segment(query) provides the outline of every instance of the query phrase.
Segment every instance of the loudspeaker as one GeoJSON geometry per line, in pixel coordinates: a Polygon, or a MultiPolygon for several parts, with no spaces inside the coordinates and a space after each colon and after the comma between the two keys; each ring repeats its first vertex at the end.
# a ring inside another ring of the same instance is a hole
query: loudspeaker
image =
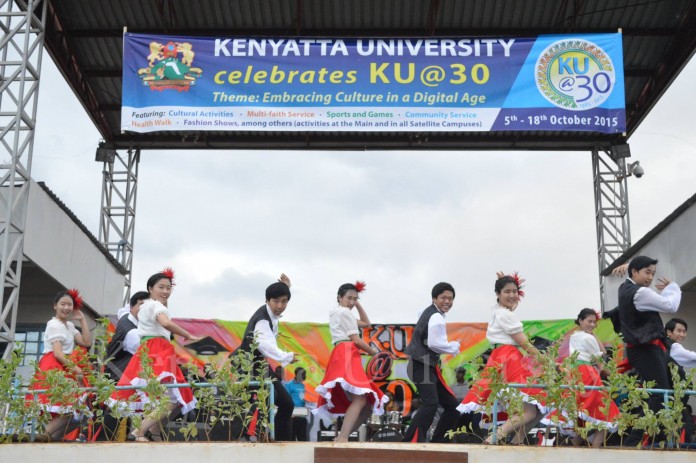
{"type": "Polygon", "coordinates": [[[236,417],[232,419],[227,417],[223,417],[216,421],[213,426],[208,429],[208,441],[235,442],[241,438],[244,431],[242,418],[236,417]]]}
{"type": "Polygon", "coordinates": [[[195,436],[190,434],[187,440],[184,436],[184,434],[181,430],[188,427],[189,423],[178,421],[168,423],[165,430],[168,435],[168,441],[172,442],[191,441],[206,441],[210,431],[207,425],[203,423],[195,423],[195,427],[197,431],[195,436]]]}

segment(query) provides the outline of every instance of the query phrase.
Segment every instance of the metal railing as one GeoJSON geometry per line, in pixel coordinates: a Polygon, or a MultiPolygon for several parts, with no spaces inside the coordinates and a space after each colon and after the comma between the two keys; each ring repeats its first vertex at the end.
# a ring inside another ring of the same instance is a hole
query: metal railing
{"type": "MultiPolygon", "coordinates": [[[[492,443],[493,445],[497,444],[498,434],[498,399],[494,399],[492,410],[492,443]]],[[[651,394],[663,394],[663,403],[666,409],[669,409],[669,396],[673,394],[674,390],[670,389],[644,388],[636,388],[636,390],[645,391],[651,394]]],[[[537,384],[508,383],[506,386],[518,389],[524,388],[527,389],[547,389],[548,385],[537,384]]],[[[583,386],[582,390],[608,390],[608,387],[604,386],[583,386]]],[[[565,385],[561,385],[561,389],[573,389],[578,388],[577,386],[565,385]]],[[[684,395],[696,395],[696,390],[685,390],[684,395]]]]}
{"type": "MultiPolygon", "coordinates": [[[[274,420],[276,413],[274,405],[275,397],[275,392],[272,380],[266,380],[262,382],[264,386],[269,388],[269,438],[273,441],[275,438],[274,420]]],[[[186,387],[197,388],[217,388],[221,385],[207,382],[199,383],[190,383],[165,384],[161,385],[168,389],[186,387]]],[[[50,389],[30,389],[24,386],[18,394],[26,395],[33,394],[33,401],[37,401],[38,394],[48,392],[50,389]]],[[[127,386],[116,386],[113,390],[135,390],[144,389],[148,386],[137,386],[129,385],[127,386]]],[[[36,437],[36,420],[33,418],[30,427],[30,442],[34,442],[36,437]]],[[[77,391],[84,392],[94,392],[99,389],[95,387],[80,387],[77,391]]],[[[250,381],[244,384],[251,386],[260,386],[262,383],[258,381],[250,381]]],[[[233,383],[237,385],[242,383],[233,383]]]]}

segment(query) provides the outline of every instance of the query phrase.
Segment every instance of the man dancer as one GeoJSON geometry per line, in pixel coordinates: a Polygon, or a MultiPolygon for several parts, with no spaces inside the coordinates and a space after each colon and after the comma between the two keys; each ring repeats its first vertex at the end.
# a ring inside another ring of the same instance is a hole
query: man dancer
{"type": "MultiPolygon", "coordinates": [[[[670,389],[670,377],[667,362],[667,349],[663,342],[665,332],[660,313],[676,313],[681,299],[681,291],[678,285],[664,278],[655,286],[663,291],[661,295],[649,288],[655,275],[657,260],[646,256],[637,256],[628,265],[628,278],[618,289],[621,331],[626,347],[628,361],[637,371],[641,381],[655,381],[653,388],[670,389]]],[[[634,429],[624,442],[625,446],[636,446],[642,441],[643,429],[634,429]]],[[[654,413],[663,408],[663,396],[652,394],[648,400],[648,405],[654,413]]]]}
{"type": "Polygon", "coordinates": [[[414,329],[411,341],[404,351],[409,357],[407,370],[410,378],[416,386],[420,399],[420,406],[418,412],[407,429],[403,441],[408,442],[425,442],[428,430],[432,423],[439,404],[444,409],[430,442],[445,442],[444,433],[455,425],[460,413],[456,409],[459,403],[444,381],[440,369],[440,354],[457,354],[460,350],[460,343],[456,341],[448,341],[446,332],[445,315],[452,307],[455,294],[454,288],[448,283],[441,282],[435,285],[431,292],[432,304],[422,312],[414,329]]]}
{"type": "MultiPolygon", "coordinates": [[[[253,314],[247,325],[239,351],[252,352],[254,359],[254,364],[257,365],[265,359],[271,359],[285,366],[296,361],[292,352],[284,352],[277,345],[278,326],[279,320],[286,308],[291,297],[290,288],[290,280],[283,274],[278,282],[271,284],[266,290],[266,303],[253,314]],[[258,343],[258,349],[252,349],[252,344],[255,336],[258,343]]],[[[275,441],[290,441],[292,437],[292,424],[291,419],[294,407],[292,399],[280,380],[273,381],[275,404],[278,407],[274,422],[275,436],[275,441]]],[[[249,437],[253,437],[254,430],[248,429],[249,437]]]]}
{"type": "Polygon", "coordinates": [[[130,298],[130,311],[126,316],[122,316],[118,321],[115,331],[107,347],[106,358],[110,359],[106,365],[105,374],[117,383],[123,372],[138,348],[140,344],[140,337],[137,332],[138,318],[138,313],[140,309],[140,305],[150,297],[148,291],[139,291],[130,298]]]}
{"type": "MultiPolygon", "coordinates": [[[[686,337],[688,327],[687,322],[679,318],[671,318],[665,325],[665,331],[667,336],[665,343],[668,350],[671,362],[675,363],[678,367],[678,373],[681,380],[687,379],[685,368],[696,368],[696,352],[685,349],[682,344],[686,337]]],[[[683,401],[684,408],[682,416],[684,435],[684,442],[692,442],[696,441],[696,426],[687,407],[688,401],[690,396],[684,396],[683,401]]]]}

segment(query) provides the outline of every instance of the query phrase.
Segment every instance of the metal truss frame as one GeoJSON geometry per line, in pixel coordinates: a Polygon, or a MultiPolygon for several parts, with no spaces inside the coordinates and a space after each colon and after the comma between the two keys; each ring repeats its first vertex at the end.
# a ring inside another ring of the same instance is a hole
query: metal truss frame
{"type": "Polygon", "coordinates": [[[127,304],[130,298],[136,210],[138,169],[140,158],[140,149],[129,149],[125,157],[114,150],[99,148],[97,160],[103,162],[103,174],[101,208],[99,234],[99,240],[105,247],[128,272],[125,276],[123,305],[127,304]]]}
{"type": "Polygon", "coordinates": [[[37,111],[40,74],[45,35],[47,2],[38,0],[0,0],[0,125],[0,199],[3,215],[0,219],[0,271],[3,281],[2,305],[0,309],[0,346],[6,344],[6,348],[0,354],[4,360],[11,354],[14,344],[23,256],[24,232],[31,173],[32,155],[37,111]]]}
{"type": "Polygon", "coordinates": [[[601,273],[628,249],[631,244],[626,164],[625,157],[621,157],[599,148],[593,148],[592,156],[596,225],[601,304],[604,311],[604,282],[601,273]]]}

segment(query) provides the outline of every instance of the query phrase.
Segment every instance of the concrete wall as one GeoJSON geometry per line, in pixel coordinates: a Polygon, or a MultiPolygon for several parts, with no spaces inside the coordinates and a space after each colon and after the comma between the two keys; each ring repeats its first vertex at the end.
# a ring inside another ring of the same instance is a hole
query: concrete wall
{"type": "MultiPolygon", "coordinates": [[[[692,326],[692,335],[687,338],[684,346],[691,350],[696,350],[696,286],[694,282],[696,275],[696,206],[692,206],[684,212],[638,251],[634,255],[645,255],[658,259],[657,272],[656,278],[664,277],[681,285],[684,292],[678,314],[663,316],[665,321],[674,316],[685,319],[692,326]]],[[[607,309],[615,307],[618,303],[618,288],[625,278],[609,276],[604,278],[605,290],[604,302],[607,309]]]]}
{"type": "MultiPolygon", "coordinates": [[[[336,449],[336,461],[370,462],[397,461],[387,455],[371,458],[357,457],[358,454],[369,454],[370,449],[410,451],[414,458],[403,458],[399,461],[440,461],[429,457],[429,453],[451,452],[457,455],[456,460],[466,462],[465,455],[468,454],[468,463],[498,463],[502,461],[513,461],[517,463],[585,463],[590,460],[596,463],[613,463],[617,461],[630,461],[634,463],[652,463],[659,459],[667,459],[671,463],[694,463],[694,452],[674,451],[611,449],[520,447],[492,447],[481,445],[406,444],[361,444],[299,443],[254,444],[222,443],[173,443],[163,444],[131,443],[117,444],[113,443],[75,444],[13,444],[0,446],[3,461],[44,461],[47,457],[52,461],[164,461],[171,463],[187,463],[202,461],[207,463],[252,462],[311,463],[315,461],[314,454],[315,447],[336,449]],[[355,453],[356,457],[348,459],[350,453],[355,453]]],[[[322,458],[322,462],[332,459],[322,458]]]]}
{"type": "Polygon", "coordinates": [[[75,287],[79,289],[86,303],[95,310],[103,314],[113,314],[122,304],[124,285],[124,278],[90,239],[46,192],[33,181],[30,187],[25,232],[24,255],[60,284],[68,288],[75,287]]]}

